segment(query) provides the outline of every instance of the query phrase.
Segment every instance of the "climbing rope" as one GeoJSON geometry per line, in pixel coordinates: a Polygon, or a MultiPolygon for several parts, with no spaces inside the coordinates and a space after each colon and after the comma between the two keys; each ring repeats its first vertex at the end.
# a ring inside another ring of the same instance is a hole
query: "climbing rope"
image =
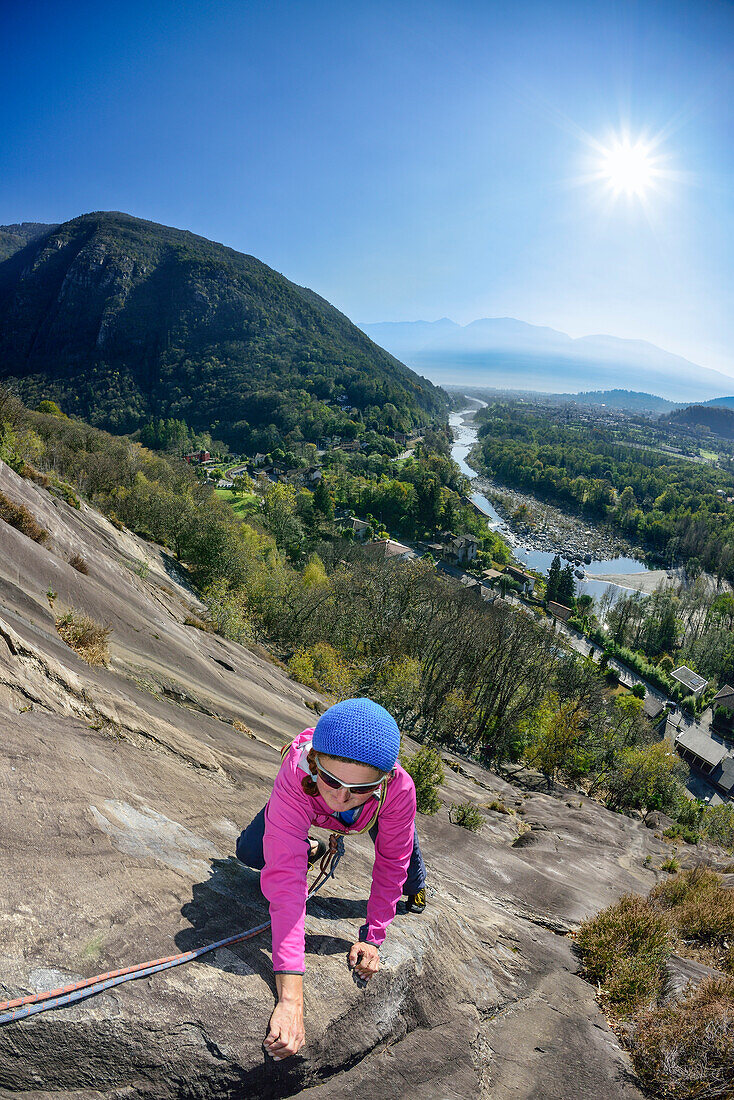
{"type": "MultiPolygon", "coordinates": [[[[0,1026],[50,1009],[63,1007],[101,992],[114,986],[184,964],[214,950],[253,938],[271,926],[269,920],[256,927],[193,950],[99,975],[65,987],[0,1003],[0,1026]]],[[[343,835],[331,834],[328,849],[322,858],[319,867],[319,873],[307,895],[306,902],[334,875],[337,866],[345,851],[343,835]]]]}

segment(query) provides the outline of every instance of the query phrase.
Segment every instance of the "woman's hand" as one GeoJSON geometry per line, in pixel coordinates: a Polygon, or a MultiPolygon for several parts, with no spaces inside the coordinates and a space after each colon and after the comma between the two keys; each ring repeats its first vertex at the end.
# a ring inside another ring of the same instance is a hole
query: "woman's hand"
{"type": "Polygon", "coordinates": [[[358,941],[353,944],[350,950],[348,962],[349,966],[353,968],[361,979],[367,981],[379,970],[379,950],[374,944],[358,941]]]}
{"type": "Polygon", "coordinates": [[[279,999],[270,1019],[268,1034],[263,1044],[267,1053],[276,1060],[282,1060],[296,1053],[305,1041],[303,1014],[303,980],[301,975],[276,974],[276,982],[279,999]]]}

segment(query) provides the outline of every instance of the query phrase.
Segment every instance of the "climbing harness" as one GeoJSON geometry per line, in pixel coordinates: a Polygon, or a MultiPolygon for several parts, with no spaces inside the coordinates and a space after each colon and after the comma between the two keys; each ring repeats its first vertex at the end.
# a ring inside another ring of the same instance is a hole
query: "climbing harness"
{"type": "MultiPolygon", "coordinates": [[[[254,937],[270,927],[271,921],[269,920],[249,930],[226,938],[206,946],[176,955],[147,962],[96,976],[68,986],[0,1003],[0,1026],[49,1009],[59,1008],[94,995],[121,983],[150,975],[191,961],[216,949],[236,944],[254,937]]],[[[343,835],[332,833],[329,839],[329,847],[319,866],[319,873],[307,895],[306,902],[334,875],[337,866],[345,851],[343,835]]]]}

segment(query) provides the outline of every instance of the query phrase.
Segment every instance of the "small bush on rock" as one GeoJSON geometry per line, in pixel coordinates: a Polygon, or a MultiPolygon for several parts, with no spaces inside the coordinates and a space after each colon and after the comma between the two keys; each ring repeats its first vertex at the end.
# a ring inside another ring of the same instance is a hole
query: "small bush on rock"
{"type": "Polygon", "coordinates": [[[711,977],[680,1000],[642,1014],[638,1019],[630,1040],[630,1048],[636,1071],[647,1088],[672,1100],[685,1100],[696,1097],[727,1098],[734,1093],[734,979],[711,977]]]}
{"type": "Polygon", "coordinates": [[[63,641],[90,665],[106,665],[108,660],[107,641],[112,627],[102,625],[80,610],[73,608],[56,620],[56,628],[63,641]]]}
{"type": "Polygon", "coordinates": [[[731,944],[734,898],[718,874],[700,866],[656,885],[647,901],[630,894],[582,925],[577,940],[588,978],[603,985],[602,993],[612,1014],[632,1017],[619,1034],[631,1052],[635,1070],[649,1094],[674,1100],[730,1100],[734,1094],[734,977],[712,976],[681,997],[661,1003],[661,994],[666,992],[665,966],[672,949],[682,955],[702,958],[728,971],[734,962],[731,944]]]}
{"type": "Polygon", "coordinates": [[[439,810],[440,806],[437,789],[444,781],[443,765],[439,751],[432,746],[427,745],[420,748],[413,754],[402,754],[400,760],[403,767],[412,778],[416,788],[417,806],[418,812],[427,815],[433,815],[439,810]]]}
{"type": "Polygon", "coordinates": [[[88,575],[89,571],[88,565],[85,559],[76,552],[69,560],[70,565],[79,572],[85,575],[88,575]]]}
{"type": "Polygon", "coordinates": [[[452,804],[449,813],[449,820],[454,824],[462,827],[474,832],[478,832],[481,828],[485,821],[484,815],[479,811],[477,807],[470,803],[464,803],[460,804],[452,804]]]}
{"type": "Polygon", "coordinates": [[[205,632],[213,633],[214,629],[211,624],[208,623],[194,615],[187,615],[184,620],[184,625],[191,626],[205,632]]]}
{"type": "Polygon", "coordinates": [[[44,543],[48,537],[49,532],[38,524],[31,512],[23,505],[15,503],[0,491],[0,518],[37,543],[44,543]]]}
{"type": "Polygon", "coordinates": [[[673,879],[660,883],[651,891],[650,900],[666,917],[670,926],[682,940],[697,947],[710,965],[728,968],[731,955],[729,948],[734,942],[734,891],[723,886],[720,876],[706,867],[701,866],[689,871],[684,871],[673,879]]]}
{"type": "Polygon", "coordinates": [[[577,938],[577,947],[583,959],[586,973],[590,980],[601,985],[610,1006],[616,1012],[627,1014],[650,1002],[662,989],[665,963],[672,950],[666,917],[638,895],[626,894],[615,904],[603,910],[593,918],[582,923],[577,938]]]}

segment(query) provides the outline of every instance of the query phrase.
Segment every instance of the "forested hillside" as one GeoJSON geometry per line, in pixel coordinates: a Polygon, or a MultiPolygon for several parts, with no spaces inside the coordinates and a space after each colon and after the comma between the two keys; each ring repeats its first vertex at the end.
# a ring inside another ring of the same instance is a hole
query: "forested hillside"
{"type": "Polygon", "coordinates": [[[727,439],[734,439],[734,409],[711,404],[706,406],[696,405],[672,412],[668,418],[672,422],[694,428],[702,428],[727,439]]]}
{"type": "Polygon", "coordinates": [[[0,261],[7,259],[26,245],[55,229],[55,225],[43,223],[26,222],[22,223],[0,226],[0,261]]]}
{"type": "Polygon", "coordinates": [[[5,252],[17,248],[0,266],[0,380],[13,383],[29,404],[51,397],[66,411],[114,431],[130,431],[156,417],[180,418],[195,430],[210,430],[237,451],[270,450],[283,441],[313,440],[330,433],[353,439],[375,426],[406,431],[445,413],[446,395],[375,345],[341,313],[311,290],[296,286],[258,260],[192,234],[117,213],[87,214],[37,236],[23,226],[6,227],[5,252]]]}

